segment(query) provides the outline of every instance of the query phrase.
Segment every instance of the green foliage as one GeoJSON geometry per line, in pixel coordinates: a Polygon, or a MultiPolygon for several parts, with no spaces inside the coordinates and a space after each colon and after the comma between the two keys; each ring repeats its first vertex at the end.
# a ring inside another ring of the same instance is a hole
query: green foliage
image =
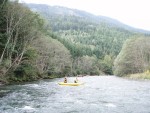
{"type": "Polygon", "coordinates": [[[26,61],[30,61],[28,60],[33,61],[34,61],[37,56],[37,52],[34,48],[28,47],[27,51],[25,52],[23,57],[24,63],[26,59],[26,61]]]}
{"type": "MultiPolygon", "coordinates": [[[[70,52],[75,62],[73,62],[73,71],[79,74],[85,73],[90,74],[88,73],[93,73],[91,68],[91,72],[87,71],[85,66],[81,66],[77,63],[79,59],[82,61],[81,59],[87,59],[83,56],[90,56],[88,57],[96,56],[96,59],[99,60],[99,63],[95,63],[96,66],[93,68],[94,72],[99,73],[103,72],[107,74],[113,74],[112,70],[113,64],[113,62],[115,58],[119,53],[125,40],[130,38],[136,34],[142,34],[142,31],[137,30],[123,24],[115,20],[105,17],[97,16],[81,11],[59,7],[53,7],[45,5],[41,5],[29,4],[28,5],[31,9],[35,10],[48,20],[46,21],[49,22],[54,33],[49,34],[52,38],[56,39],[62,43],[70,52]]],[[[144,32],[147,33],[149,36],[148,32],[144,32]]]]}
{"type": "Polygon", "coordinates": [[[37,79],[39,78],[38,74],[39,75],[38,71],[35,65],[35,60],[36,60],[35,58],[37,57],[37,53],[34,49],[30,47],[25,53],[23,57],[22,62],[14,71],[10,70],[13,72],[8,73],[9,77],[8,81],[9,80],[11,82],[17,82],[28,81],[32,81],[37,79]]]}
{"type": "Polygon", "coordinates": [[[63,69],[63,75],[68,76],[72,75],[71,74],[71,67],[69,66],[65,66],[63,69]]]}
{"type": "Polygon", "coordinates": [[[112,69],[113,65],[113,61],[115,61],[110,57],[112,56],[106,55],[103,60],[100,60],[99,63],[99,68],[103,71],[101,72],[105,72],[107,74],[112,75],[113,74],[112,69]]]}
{"type": "Polygon", "coordinates": [[[99,75],[100,73],[100,71],[97,65],[97,58],[96,57],[82,56],[84,57],[77,58],[74,62],[74,69],[75,69],[77,74],[82,74],[95,75],[99,75]]]}
{"type": "Polygon", "coordinates": [[[7,1],[8,0],[1,0],[0,5],[0,52],[1,54],[5,45],[6,39],[6,19],[5,21],[6,11],[5,13],[6,7],[5,9],[7,1]]]}
{"type": "Polygon", "coordinates": [[[116,21],[103,17],[98,17],[81,11],[75,10],[68,14],[68,9],[64,10],[60,13],[59,8],[53,9],[50,7],[35,7],[47,20],[46,22],[39,14],[31,12],[28,8],[17,2],[7,2],[6,3],[0,2],[0,67],[0,80],[5,79],[5,81],[9,80],[10,82],[14,81],[18,82],[35,80],[39,78],[50,78],[68,76],[75,76],[78,74],[86,74],[93,75],[108,74],[112,74],[112,70],[114,58],[118,55],[115,64],[115,73],[120,76],[130,73],[141,72],[145,70],[149,69],[150,65],[150,48],[148,45],[149,39],[142,38],[134,39],[127,41],[124,46],[121,53],[120,50],[125,40],[136,34],[136,32],[130,31],[128,27],[122,27],[122,25],[116,21]],[[140,65],[136,64],[139,60],[140,65]],[[140,49],[140,52],[136,51],[140,49]]]}
{"type": "Polygon", "coordinates": [[[97,58],[103,59],[105,55],[110,55],[117,56],[123,44],[123,42],[131,36],[135,34],[135,32],[132,32],[128,30],[126,30],[126,28],[121,27],[120,23],[119,22],[117,26],[116,24],[117,22],[113,20],[107,18],[101,17],[99,17],[83,12],[82,13],[71,9],[66,9],[58,7],[55,10],[55,7],[46,6],[42,5],[29,5],[29,6],[37,11],[47,19],[56,35],[57,35],[61,38],[56,37],[59,41],[65,45],[70,52],[74,59],[76,57],[81,57],[85,55],[91,56],[96,54],[97,58]],[[74,13],[72,14],[69,13],[70,10],[74,13]]]}
{"type": "MultiPolygon", "coordinates": [[[[36,22],[38,21],[38,19],[29,9],[16,2],[8,2],[6,6],[5,7],[5,13],[3,17],[4,21],[3,23],[2,23],[4,27],[2,27],[1,32],[3,32],[4,32],[3,34],[1,33],[0,38],[0,39],[2,43],[0,44],[1,48],[0,53],[0,64],[2,63],[4,58],[8,59],[12,61],[10,64],[16,64],[12,62],[15,62],[17,58],[18,57],[22,55],[25,51],[28,45],[30,45],[30,44],[34,38],[37,38],[38,30],[37,24],[40,24],[36,22]],[[7,29],[6,27],[7,24],[7,29]]],[[[40,26],[40,30],[42,27],[43,26],[40,26]]]]}
{"type": "Polygon", "coordinates": [[[38,56],[36,60],[36,65],[39,71],[39,73],[49,73],[47,74],[51,75],[57,74],[63,76],[68,73],[67,70],[70,66],[71,69],[71,56],[69,52],[64,46],[64,45],[59,42],[60,41],[55,40],[48,36],[47,37],[42,35],[40,36],[42,37],[34,41],[34,43],[33,47],[37,52],[38,56]]]}
{"type": "Polygon", "coordinates": [[[143,73],[139,73],[133,74],[128,75],[129,78],[134,79],[150,79],[150,71],[148,70],[143,73]]]}
{"type": "Polygon", "coordinates": [[[144,37],[135,37],[137,38],[130,39],[126,41],[120,53],[115,60],[114,65],[114,74],[119,76],[123,76],[128,74],[141,73],[148,69],[150,65],[150,59],[149,61],[150,51],[150,45],[149,47],[150,38],[144,37]]]}
{"type": "Polygon", "coordinates": [[[31,48],[35,39],[38,39],[42,31],[43,33],[47,32],[44,20],[38,14],[34,13],[31,11],[26,7],[16,1],[9,1],[9,2],[0,5],[1,10],[0,11],[0,68],[1,66],[0,70],[0,80],[1,78],[2,77],[9,78],[10,82],[12,80],[27,81],[32,80],[37,78],[38,71],[35,65],[36,64],[35,62],[37,57],[37,53],[34,48],[31,48]]]}
{"type": "Polygon", "coordinates": [[[32,81],[37,79],[38,78],[37,73],[37,69],[30,64],[28,63],[24,63],[22,64],[18,67],[17,68],[14,72],[14,74],[13,74],[9,77],[9,81],[14,81],[18,82],[27,81],[32,81]]]}

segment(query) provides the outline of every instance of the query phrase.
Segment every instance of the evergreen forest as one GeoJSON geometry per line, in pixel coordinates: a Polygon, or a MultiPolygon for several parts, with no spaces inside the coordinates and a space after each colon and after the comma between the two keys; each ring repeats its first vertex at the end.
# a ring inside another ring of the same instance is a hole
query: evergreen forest
{"type": "Polygon", "coordinates": [[[7,83],[30,81],[37,80],[43,78],[51,78],[68,76],[87,75],[110,75],[125,76],[130,74],[143,73],[147,72],[147,76],[149,76],[150,64],[150,31],[143,30],[134,28],[124,24],[114,19],[102,16],[98,16],[79,10],[56,6],[52,6],[37,4],[21,4],[16,1],[2,0],[0,3],[0,82],[7,83]]]}

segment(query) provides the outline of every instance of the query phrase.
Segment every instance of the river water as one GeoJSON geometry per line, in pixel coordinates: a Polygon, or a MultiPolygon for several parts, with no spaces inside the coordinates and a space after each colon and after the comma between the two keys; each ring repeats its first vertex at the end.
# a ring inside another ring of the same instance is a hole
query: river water
{"type": "MultiPolygon", "coordinates": [[[[33,83],[29,83],[18,85],[0,86],[0,113],[150,113],[150,81],[135,80],[131,80],[120,78],[113,76],[93,76],[91,77],[82,77],[78,79],[86,84],[80,86],[61,86],[57,83],[63,81],[63,78],[48,80],[41,80],[33,83]]],[[[71,77],[67,80],[72,82],[76,78],[71,77]]]]}

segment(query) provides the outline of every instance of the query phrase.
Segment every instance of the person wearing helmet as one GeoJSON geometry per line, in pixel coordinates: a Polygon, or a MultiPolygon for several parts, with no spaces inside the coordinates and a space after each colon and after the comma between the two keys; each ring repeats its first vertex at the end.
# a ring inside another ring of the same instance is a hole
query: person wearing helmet
{"type": "Polygon", "coordinates": [[[67,83],[67,78],[65,76],[64,81],[64,83],[67,83]]]}
{"type": "Polygon", "coordinates": [[[78,83],[78,78],[76,76],[76,80],[75,78],[74,83],[78,83]]]}

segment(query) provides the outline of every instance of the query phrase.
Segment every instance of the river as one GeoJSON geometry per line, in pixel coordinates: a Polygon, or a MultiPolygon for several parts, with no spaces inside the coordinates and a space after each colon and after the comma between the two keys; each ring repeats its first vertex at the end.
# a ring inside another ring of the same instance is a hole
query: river
{"type": "MultiPolygon", "coordinates": [[[[36,82],[22,84],[18,85],[0,86],[0,113],[150,113],[150,81],[146,80],[131,80],[117,77],[113,76],[91,76],[87,77],[81,77],[78,79],[86,84],[79,86],[61,86],[57,83],[63,81],[63,78],[60,78],[48,80],[40,80],[36,82]]],[[[71,77],[67,80],[72,82],[76,78],[71,77]]]]}

